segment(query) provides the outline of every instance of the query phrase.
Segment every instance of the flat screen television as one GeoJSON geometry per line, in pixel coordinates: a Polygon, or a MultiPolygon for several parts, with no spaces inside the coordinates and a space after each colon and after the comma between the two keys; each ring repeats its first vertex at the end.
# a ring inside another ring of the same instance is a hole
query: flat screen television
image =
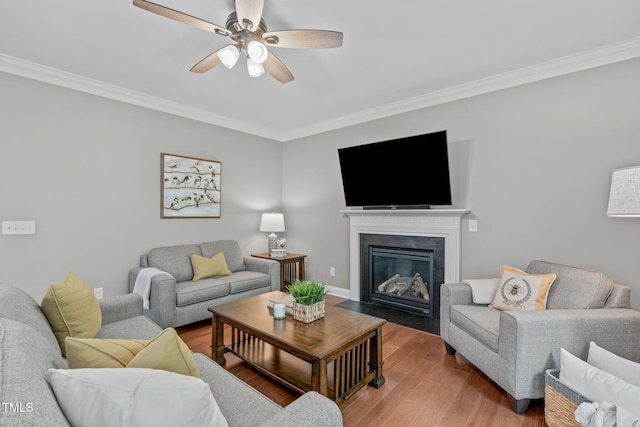
{"type": "Polygon", "coordinates": [[[447,138],[446,130],[437,132],[356,146],[341,148],[338,152],[346,206],[352,207],[375,208],[416,208],[440,205],[452,205],[451,195],[448,156],[447,138]]]}

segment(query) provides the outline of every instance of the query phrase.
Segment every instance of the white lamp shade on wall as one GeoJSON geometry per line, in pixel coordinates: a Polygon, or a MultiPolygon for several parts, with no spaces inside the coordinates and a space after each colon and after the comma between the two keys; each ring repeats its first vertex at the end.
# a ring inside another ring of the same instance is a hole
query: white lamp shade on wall
{"type": "Polygon", "coordinates": [[[618,169],[613,172],[612,177],[607,215],[611,217],[640,217],[640,166],[635,166],[618,169]]]}

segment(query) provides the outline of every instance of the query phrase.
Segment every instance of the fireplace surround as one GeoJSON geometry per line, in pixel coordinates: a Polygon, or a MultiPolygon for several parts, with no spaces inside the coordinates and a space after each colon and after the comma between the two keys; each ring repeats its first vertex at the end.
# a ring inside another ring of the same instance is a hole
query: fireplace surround
{"type": "MultiPolygon", "coordinates": [[[[439,287],[442,283],[459,282],[460,248],[461,219],[468,211],[464,209],[431,209],[409,210],[394,209],[386,210],[363,210],[350,209],[339,211],[349,216],[350,244],[350,299],[357,301],[366,301],[369,296],[363,290],[363,286],[369,286],[363,281],[368,280],[369,270],[362,271],[363,257],[368,257],[362,247],[361,241],[373,239],[374,246],[391,247],[405,247],[406,242],[413,240],[419,243],[408,243],[408,249],[426,249],[433,252],[432,244],[426,243],[430,240],[442,242],[442,249],[437,255],[441,264],[442,272],[431,280],[431,286],[439,291],[439,287]],[[378,243],[389,238],[388,243],[378,243]]],[[[428,308],[428,316],[439,318],[439,292],[432,291],[428,308]]]]}

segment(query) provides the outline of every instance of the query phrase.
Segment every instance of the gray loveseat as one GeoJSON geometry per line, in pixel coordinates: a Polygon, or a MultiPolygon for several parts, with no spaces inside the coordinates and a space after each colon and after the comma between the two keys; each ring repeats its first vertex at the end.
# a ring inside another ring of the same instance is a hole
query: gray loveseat
{"type": "Polygon", "coordinates": [[[546,310],[536,311],[502,311],[483,305],[473,303],[472,292],[468,284],[442,284],[441,289],[441,336],[450,355],[457,351],[506,391],[512,409],[519,414],[525,412],[531,399],[544,398],[545,370],[560,367],[560,349],[563,348],[586,361],[590,340],[623,357],[640,362],[640,312],[630,309],[630,288],[613,282],[599,272],[541,261],[532,261],[525,271],[531,274],[544,274],[555,273],[557,276],[549,291],[546,310]]]}
{"type": "Polygon", "coordinates": [[[132,292],[139,272],[146,267],[154,267],[167,273],[152,277],[149,301],[149,310],[145,309],[145,314],[163,328],[181,326],[209,318],[211,314],[207,309],[213,306],[280,289],[280,276],[279,263],[271,260],[243,256],[237,240],[220,240],[204,243],[155,248],[140,257],[140,265],[131,269],[129,273],[129,291],[132,292]],[[227,264],[232,273],[231,275],[193,281],[194,273],[190,257],[192,253],[209,258],[221,251],[224,253],[227,264]]]}
{"type": "MultiPolygon", "coordinates": [[[[0,426],[56,427],[69,425],[47,380],[49,368],[67,369],[67,362],[61,355],[60,348],[46,318],[39,305],[31,296],[14,287],[0,284],[0,402],[0,426]]],[[[209,384],[213,395],[230,427],[237,426],[270,426],[274,427],[299,426],[342,426],[342,419],[340,411],[335,403],[321,395],[309,391],[287,407],[282,408],[237,378],[206,356],[196,352],[195,357],[201,378],[209,384]]],[[[100,302],[103,322],[97,338],[151,339],[160,333],[161,329],[143,315],[141,296],[135,294],[104,298],[100,302]]],[[[84,404],[80,398],[78,405],[84,404]]]]}

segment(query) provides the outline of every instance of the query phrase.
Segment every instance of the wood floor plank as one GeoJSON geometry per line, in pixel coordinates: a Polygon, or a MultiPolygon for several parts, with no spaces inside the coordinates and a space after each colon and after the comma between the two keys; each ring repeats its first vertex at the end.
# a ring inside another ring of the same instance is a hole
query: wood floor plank
{"type": "MultiPolygon", "coordinates": [[[[494,426],[517,427],[545,427],[544,416],[544,405],[541,400],[533,401],[525,415],[517,415],[510,409],[505,392],[492,381],[460,355],[448,355],[439,336],[387,322],[383,327],[383,370],[386,382],[381,388],[365,387],[340,405],[345,427],[477,427],[494,426]]],[[[260,373],[232,354],[226,353],[227,370],[281,406],[287,406],[298,398],[299,394],[260,373]]],[[[175,329],[192,351],[211,356],[211,321],[205,321],[175,329]]],[[[345,300],[328,294],[326,303],[335,305],[345,300]]],[[[225,338],[231,334],[225,330],[225,338]]]]}

